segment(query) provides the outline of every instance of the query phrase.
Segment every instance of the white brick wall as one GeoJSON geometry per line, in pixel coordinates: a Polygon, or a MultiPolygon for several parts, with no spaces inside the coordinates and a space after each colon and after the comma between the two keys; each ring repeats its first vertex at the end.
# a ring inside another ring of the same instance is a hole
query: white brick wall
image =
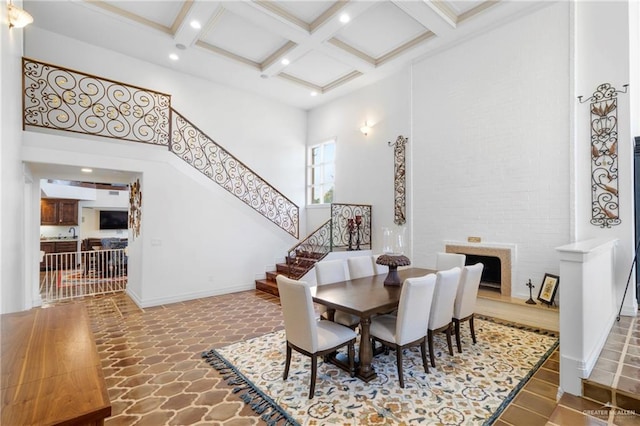
{"type": "Polygon", "coordinates": [[[529,297],[525,284],[529,278],[538,286],[545,272],[558,273],[559,266],[555,248],[570,241],[569,186],[569,7],[567,2],[548,6],[532,14],[475,38],[414,65],[413,72],[413,133],[409,145],[413,174],[413,264],[419,266],[435,266],[434,252],[444,249],[444,240],[466,241],[468,236],[480,236],[484,242],[503,242],[517,245],[512,288],[514,296],[529,297]]]}

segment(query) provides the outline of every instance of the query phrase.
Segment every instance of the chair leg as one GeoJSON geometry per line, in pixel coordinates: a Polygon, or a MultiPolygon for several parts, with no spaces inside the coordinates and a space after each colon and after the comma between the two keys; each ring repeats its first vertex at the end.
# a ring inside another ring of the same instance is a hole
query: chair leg
{"type": "Polygon", "coordinates": [[[451,322],[445,331],[448,345],[449,352],[452,357],[454,355],[451,337],[451,322]]]}
{"type": "Polygon", "coordinates": [[[402,348],[397,345],[396,346],[395,350],[396,349],[397,368],[399,379],[401,389],[402,388],[404,388],[403,366],[402,365],[402,348]]]}
{"type": "Polygon", "coordinates": [[[309,399],[312,399],[314,395],[315,391],[315,387],[317,371],[317,355],[313,354],[311,357],[312,365],[310,388],[309,399]]]}
{"type": "Polygon", "coordinates": [[[426,356],[427,349],[426,348],[426,336],[422,341],[420,347],[423,364],[424,369],[426,374],[427,373],[429,372],[428,368],[428,364],[426,356]]]}
{"type": "Polygon", "coordinates": [[[459,353],[462,353],[461,343],[460,328],[460,320],[454,318],[453,320],[455,327],[455,331],[457,348],[459,353]]]}
{"type": "Polygon", "coordinates": [[[469,320],[470,329],[472,338],[473,344],[476,344],[476,338],[474,324],[474,317],[473,313],[471,317],[469,320]]]}
{"type": "Polygon", "coordinates": [[[431,365],[434,369],[435,367],[435,361],[433,343],[433,334],[432,330],[428,330],[428,342],[429,352],[431,365]]]}
{"type": "Polygon", "coordinates": [[[283,380],[287,380],[288,376],[290,365],[292,354],[292,350],[288,343],[287,342],[286,351],[286,357],[285,368],[283,376],[283,380]]]}
{"type": "Polygon", "coordinates": [[[355,377],[355,361],[354,363],[355,355],[355,342],[353,342],[348,345],[348,347],[349,369],[351,377],[355,377]]]}

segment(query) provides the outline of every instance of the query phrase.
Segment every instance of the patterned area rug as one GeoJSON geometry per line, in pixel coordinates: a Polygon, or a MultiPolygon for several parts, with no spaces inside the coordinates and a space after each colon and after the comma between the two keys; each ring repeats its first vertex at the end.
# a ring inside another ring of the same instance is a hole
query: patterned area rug
{"type": "Polygon", "coordinates": [[[285,423],[311,425],[326,424],[352,425],[369,424],[478,425],[491,424],[529,378],[546,359],[557,345],[557,337],[551,334],[476,318],[477,344],[473,346],[467,323],[462,326],[463,354],[458,353],[454,343],[454,357],[449,355],[444,334],[435,337],[436,367],[424,373],[419,348],[405,349],[404,359],[405,389],[399,388],[395,352],[377,355],[372,362],[379,377],[368,383],[352,377],[332,364],[319,361],[315,397],[309,401],[310,359],[294,351],[288,381],[282,379],[285,357],[285,332],[281,331],[203,353],[203,357],[215,368],[219,370],[246,402],[269,423],[285,423]]]}

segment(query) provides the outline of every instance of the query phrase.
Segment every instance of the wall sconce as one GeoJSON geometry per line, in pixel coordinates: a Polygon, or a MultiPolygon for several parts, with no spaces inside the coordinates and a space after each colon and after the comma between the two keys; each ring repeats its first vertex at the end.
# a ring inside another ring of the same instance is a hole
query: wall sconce
{"type": "Polygon", "coordinates": [[[361,127],[360,130],[366,137],[371,129],[367,121],[365,121],[364,126],[361,127]]]}
{"type": "Polygon", "coordinates": [[[33,22],[33,17],[29,13],[17,6],[10,2],[8,5],[8,16],[9,28],[15,27],[16,28],[22,28],[29,24],[33,22]]]}

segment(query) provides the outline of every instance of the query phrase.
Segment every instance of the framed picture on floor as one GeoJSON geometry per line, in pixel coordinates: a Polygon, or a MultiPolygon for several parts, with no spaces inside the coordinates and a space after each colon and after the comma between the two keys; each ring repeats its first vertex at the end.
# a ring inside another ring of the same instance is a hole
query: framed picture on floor
{"type": "Polygon", "coordinates": [[[553,302],[555,297],[559,282],[559,277],[551,274],[545,273],[538,297],[537,298],[542,302],[549,305],[553,305],[553,302]]]}

